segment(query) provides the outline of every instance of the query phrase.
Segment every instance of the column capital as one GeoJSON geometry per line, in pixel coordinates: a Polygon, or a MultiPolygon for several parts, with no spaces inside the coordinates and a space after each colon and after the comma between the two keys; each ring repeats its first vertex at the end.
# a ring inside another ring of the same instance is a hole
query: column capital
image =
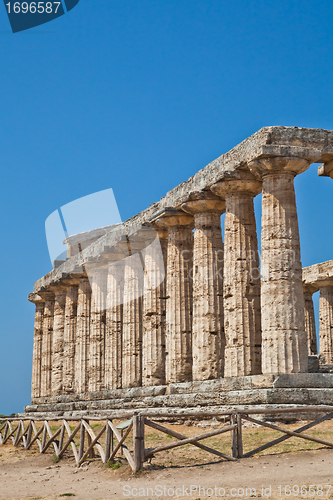
{"type": "Polygon", "coordinates": [[[91,276],[104,273],[107,271],[109,264],[110,263],[106,260],[92,258],[92,260],[86,263],[85,266],[88,276],[88,278],[91,278],[91,276]]]}
{"type": "Polygon", "coordinates": [[[253,160],[248,163],[248,166],[251,171],[252,172],[259,177],[265,177],[271,175],[279,175],[284,174],[291,175],[295,176],[302,173],[307,170],[312,160],[296,157],[289,157],[277,156],[275,157],[265,157],[253,160]]]}
{"type": "Polygon", "coordinates": [[[166,228],[162,228],[156,227],[156,229],[158,236],[160,240],[168,240],[168,232],[166,228]]]}
{"type": "Polygon", "coordinates": [[[195,192],[190,194],[188,201],[182,204],[182,209],[186,212],[190,214],[195,215],[201,213],[217,213],[220,215],[225,212],[226,205],[224,200],[216,195],[209,191],[201,191],[195,192]]]}
{"type": "Polygon", "coordinates": [[[82,279],[87,277],[86,274],[81,273],[81,274],[74,273],[72,274],[63,274],[63,278],[61,279],[61,283],[67,287],[78,287],[82,279]]]}
{"type": "Polygon", "coordinates": [[[314,286],[315,285],[307,284],[303,283],[303,291],[305,295],[307,293],[312,294],[318,291],[318,287],[314,286]]]}
{"type": "Polygon", "coordinates": [[[79,281],[80,282],[79,285],[80,287],[80,284],[85,283],[89,283],[89,277],[87,276],[82,276],[79,281]]]}
{"type": "Polygon", "coordinates": [[[48,290],[40,290],[38,294],[39,295],[41,296],[44,301],[50,300],[54,300],[55,296],[54,291],[48,290]]]}
{"type": "Polygon", "coordinates": [[[117,244],[111,247],[104,247],[104,251],[103,255],[108,262],[110,264],[111,264],[118,260],[122,260],[129,256],[130,255],[129,250],[129,246],[126,237],[123,237],[117,244]]]}
{"type": "Polygon", "coordinates": [[[321,176],[331,177],[333,180],[333,160],[332,160],[323,164],[318,167],[318,175],[321,176]]]}
{"type": "Polygon", "coordinates": [[[158,227],[162,229],[167,229],[170,227],[176,227],[189,226],[193,228],[193,224],[194,220],[192,216],[184,211],[171,208],[164,208],[161,212],[157,213],[154,217],[150,219],[150,222],[154,224],[158,227]]]}
{"type": "Polygon", "coordinates": [[[57,283],[50,284],[50,288],[52,292],[53,292],[55,296],[58,295],[65,294],[67,291],[67,285],[61,282],[57,282],[57,283]]]}
{"type": "Polygon", "coordinates": [[[28,296],[28,300],[33,303],[36,304],[44,303],[45,302],[45,298],[41,297],[42,296],[36,293],[30,293],[28,296]]]}
{"type": "Polygon", "coordinates": [[[262,185],[261,181],[250,172],[246,171],[237,171],[237,177],[231,178],[226,178],[218,182],[211,187],[211,191],[217,195],[225,198],[236,195],[244,196],[247,195],[253,197],[260,193],[262,189],[262,185]]]}

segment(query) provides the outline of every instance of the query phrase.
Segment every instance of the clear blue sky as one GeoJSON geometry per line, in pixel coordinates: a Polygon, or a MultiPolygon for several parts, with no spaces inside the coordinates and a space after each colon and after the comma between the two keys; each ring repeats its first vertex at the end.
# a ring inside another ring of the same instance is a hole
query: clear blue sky
{"type": "MultiPolygon", "coordinates": [[[[30,401],[30,393],[34,308],[26,299],[36,280],[51,270],[44,230],[45,219],[57,208],[78,198],[108,188],[113,188],[122,219],[127,219],[160,198],[168,191],[263,126],[280,125],[333,129],[333,6],[331,0],[233,0],[82,0],[71,12],[53,22],[26,32],[12,34],[4,7],[0,6],[1,77],[0,81],[1,167],[1,218],[2,242],[0,404],[0,413],[18,412],[30,401]]],[[[302,249],[303,266],[333,258],[332,245],[333,179],[317,177],[314,164],[309,171],[296,179],[302,249]]]]}

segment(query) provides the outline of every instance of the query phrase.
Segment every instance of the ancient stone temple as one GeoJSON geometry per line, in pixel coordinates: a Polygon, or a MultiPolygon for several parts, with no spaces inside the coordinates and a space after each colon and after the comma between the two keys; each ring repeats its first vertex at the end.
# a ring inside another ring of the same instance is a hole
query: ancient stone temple
{"type": "Polygon", "coordinates": [[[113,409],[145,409],[158,414],[159,408],[184,408],[203,406],[332,404],[333,388],[333,284],[333,261],[302,269],[294,178],[308,169],[312,163],[320,163],[318,175],[333,178],[333,131],[285,127],[268,127],[260,130],[227,153],[218,158],[142,212],[122,224],[69,237],[66,241],[68,252],[66,261],[57,261],[53,270],[36,282],[29,299],[36,306],[32,382],[32,401],[25,411],[76,415],[92,410],[106,413],[113,409]],[[253,199],[262,192],[261,261],[259,266],[258,240],[253,199]],[[319,351],[317,345],[312,294],[320,289],[320,312],[319,351]],[[225,212],[224,235],[221,230],[221,216],[225,212]]]}

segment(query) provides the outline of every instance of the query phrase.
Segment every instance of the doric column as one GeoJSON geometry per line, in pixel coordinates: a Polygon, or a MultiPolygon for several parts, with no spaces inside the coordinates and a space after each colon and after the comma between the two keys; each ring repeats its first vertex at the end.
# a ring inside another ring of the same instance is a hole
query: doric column
{"type": "MultiPolygon", "coordinates": [[[[333,288],[332,284],[327,286],[321,286],[320,289],[319,314],[319,352],[321,360],[324,364],[333,364],[333,288]]],[[[318,167],[318,174],[322,176],[330,176],[333,180],[333,159],[318,167]]]]}
{"type": "Polygon", "coordinates": [[[88,388],[88,371],[89,349],[90,327],[91,295],[91,286],[87,277],[82,277],[80,281],[78,289],[77,325],[77,329],[75,351],[75,392],[81,394],[87,392],[88,388]]]}
{"type": "Polygon", "coordinates": [[[44,309],[44,305],[45,303],[42,297],[34,293],[29,295],[29,300],[34,303],[36,308],[35,313],[34,337],[33,352],[32,377],[31,394],[32,400],[41,396],[41,378],[42,356],[43,323],[44,309]]]}
{"type": "Polygon", "coordinates": [[[167,271],[166,331],[166,383],[192,381],[192,274],[193,240],[192,233],[193,217],[180,210],[166,209],[152,220],[159,228],[168,228],[167,271]]]}
{"type": "Polygon", "coordinates": [[[305,329],[307,336],[308,355],[317,355],[317,343],[316,332],[315,317],[313,301],[313,293],[318,290],[310,285],[303,285],[303,289],[305,306],[304,310],[305,320],[305,329]]]}
{"type": "Polygon", "coordinates": [[[138,252],[125,259],[124,266],[124,281],[123,304],[123,325],[122,348],[122,387],[127,388],[134,387],[138,387],[142,385],[142,304],[143,282],[143,264],[141,258],[141,254],[138,252]]]}
{"type": "Polygon", "coordinates": [[[64,334],[65,314],[66,292],[66,286],[55,285],[51,288],[55,292],[54,309],[53,338],[52,343],[52,379],[51,377],[52,385],[52,396],[60,395],[63,391],[63,370],[64,348],[64,334]]]}
{"type": "Polygon", "coordinates": [[[65,313],[64,336],[64,350],[63,357],[64,355],[63,366],[63,393],[73,393],[75,390],[75,348],[76,340],[77,318],[78,292],[79,279],[76,284],[72,283],[68,284],[66,294],[65,313]]]}
{"type": "Polygon", "coordinates": [[[193,380],[202,380],[215,379],[223,376],[224,368],[224,357],[225,339],[223,321],[223,247],[220,218],[225,209],[225,201],[209,192],[200,192],[191,195],[190,199],[182,205],[183,210],[194,215],[193,262],[193,324],[192,328],[193,380]]]}
{"type": "Polygon", "coordinates": [[[308,363],[307,340],[305,330],[304,307],[304,300],[302,286],[302,268],[300,258],[300,250],[299,233],[293,177],[309,168],[309,161],[301,158],[277,157],[256,159],[248,164],[251,169],[263,178],[262,219],[261,299],[262,317],[262,373],[291,373],[306,372],[308,363]]]}
{"type": "Polygon", "coordinates": [[[105,344],[105,389],[118,389],[122,387],[122,324],[123,304],[124,282],[124,262],[119,255],[119,260],[115,260],[110,263],[108,269],[107,294],[106,303],[106,321],[105,344]]]}
{"type": "Polygon", "coordinates": [[[167,230],[159,229],[156,234],[157,238],[152,244],[148,246],[144,253],[144,284],[143,307],[143,341],[142,346],[143,366],[142,385],[144,386],[165,384],[165,340],[166,318],[166,268],[167,256],[168,234],[167,230]]]}
{"type": "Polygon", "coordinates": [[[252,375],[261,373],[261,326],[259,257],[253,199],[261,190],[261,184],[250,172],[238,172],[238,179],[225,179],[211,187],[212,191],[225,199],[226,203],[224,257],[224,323],[226,340],[224,377],[230,377],[252,375]]]}
{"type": "Polygon", "coordinates": [[[88,392],[96,392],[104,389],[104,364],[105,342],[106,305],[107,283],[107,269],[103,267],[92,270],[91,289],[92,290],[91,301],[90,335],[89,342],[89,357],[88,380],[88,392]]]}
{"type": "Polygon", "coordinates": [[[54,294],[51,292],[46,291],[38,293],[45,300],[43,322],[42,354],[41,371],[41,391],[40,396],[45,397],[51,396],[52,353],[53,333],[54,307],[54,294]]]}
{"type": "Polygon", "coordinates": [[[319,322],[320,326],[319,333],[319,353],[325,365],[326,364],[333,364],[333,285],[329,286],[321,286],[320,289],[319,312],[319,322]]]}

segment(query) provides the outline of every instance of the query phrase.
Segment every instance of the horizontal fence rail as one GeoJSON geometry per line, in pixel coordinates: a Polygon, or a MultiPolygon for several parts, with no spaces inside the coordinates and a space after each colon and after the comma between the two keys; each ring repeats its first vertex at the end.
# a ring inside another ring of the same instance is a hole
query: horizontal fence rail
{"type": "Polygon", "coordinates": [[[88,416],[84,418],[68,417],[29,418],[12,416],[0,418],[0,445],[4,445],[11,440],[14,446],[23,446],[27,451],[36,443],[40,453],[44,454],[52,447],[54,451],[54,457],[56,461],[71,451],[79,468],[86,460],[92,458],[100,458],[103,463],[113,463],[118,453],[125,457],[133,472],[137,472],[143,468],[143,463],[154,457],[157,453],[189,444],[225,460],[232,461],[248,457],[265,450],[293,437],[317,443],[333,449],[333,444],[328,441],[304,434],[305,431],[333,418],[333,406],[305,406],[303,407],[264,409],[256,409],[236,410],[232,412],[211,412],[195,411],[183,413],[160,415],[158,416],[170,419],[188,418],[227,417],[229,424],[221,428],[192,437],[188,437],[154,421],[143,413],[134,413],[130,419],[117,425],[113,422],[117,417],[102,417],[88,416]],[[282,436],[244,454],[242,428],[244,420],[260,426],[281,432],[282,436]],[[250,415],[282,415],[300,413],[319,413],[327,413],[315,420],[293,431],[271,423],[249,416],[250,415]],[[177,441],[152,448],[145,448],[145,426],[154,429],[177,439],[177,441]],[[229,455],[201,443],[204,439],[230,432],[231,438],[231,454],[229,455]],[[96,435],[93,429],[98,425],[103,425],[96,435]],[[56,428],[51,428],[49,422],[56,422],[56,428]],[[92,421],[104,423],[92,426],[92,421]],[[74,422],[78,422],[74,428],[69,425],[74,422]],[[129,439],[132,444],[132,450],[129,449],[129,439]]]}

